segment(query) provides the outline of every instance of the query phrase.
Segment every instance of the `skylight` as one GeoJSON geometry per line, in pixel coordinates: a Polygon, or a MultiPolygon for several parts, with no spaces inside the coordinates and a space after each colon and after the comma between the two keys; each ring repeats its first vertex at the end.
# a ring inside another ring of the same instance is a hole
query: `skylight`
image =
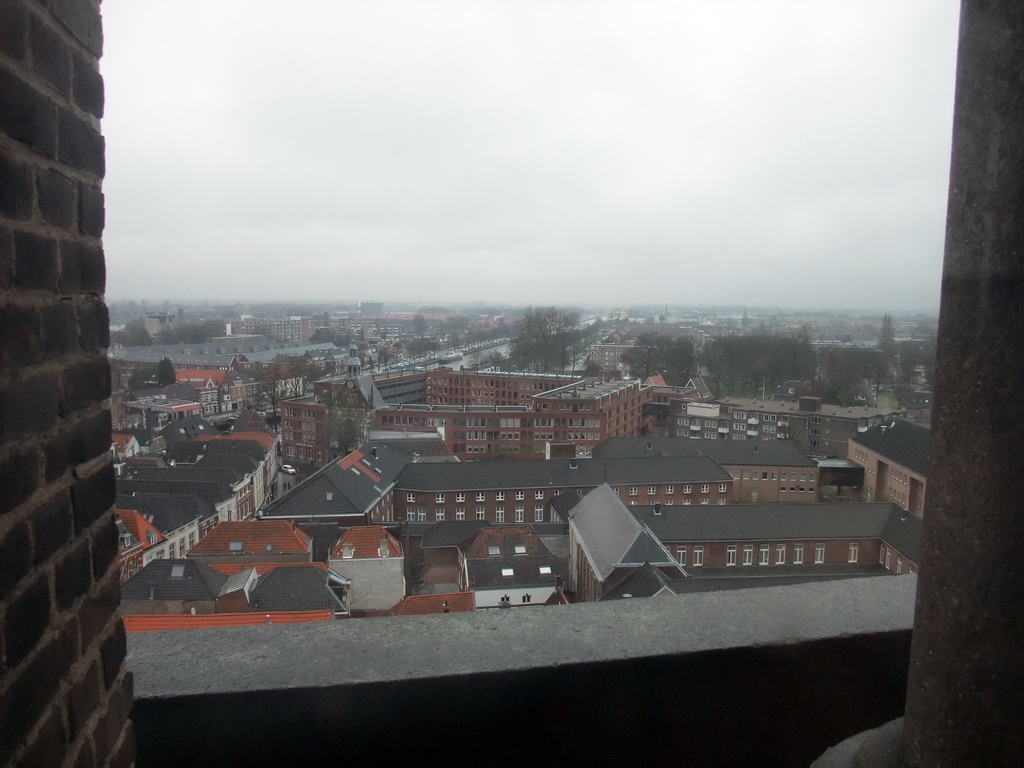
{"type": "Polygon", "coordinates": [[[170,574],[171,578],[183,578],[185,569],[184,565],[173,565],[170,574]]]}
{"type": "Polygon", "coordinates": [[[229,551],[241,552],[243,549],[243,541],[230,541],[228,546],[229,551]]]}
{"type": "Polygon", "coordinates": [[[553,572],[550,566],[540,566],[539,571],[541,575],[549,575],[553,572]]]}
{"type": "Polygon", "coordinates": [[[503,568],[502,571],[502,576],[505,577],[510,577],[514,575],[514,569],[510,568],[503,568]]]}
{"type": "Polygon", "coordinates": [[[514,550],[515,555],[525,555],[527,551],[525,545],[515,545],[514,550]]]}
{"type": "Polygon", "coordinates": [[[500,547],[496,545],[488,545],[488,556],[496,556],[500,555],[500,547]]]}

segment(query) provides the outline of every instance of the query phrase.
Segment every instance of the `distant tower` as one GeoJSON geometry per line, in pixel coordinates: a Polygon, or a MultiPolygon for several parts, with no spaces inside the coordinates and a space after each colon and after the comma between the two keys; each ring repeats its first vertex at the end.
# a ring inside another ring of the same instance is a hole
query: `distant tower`
{"type": "Polygon", "coordinates": [[[350,377],[355,378],[361,374],[361,361],[358,348],[355,344],[350,346],[349,353],[349,357],[347,363],[347,372],[350,377]]]}

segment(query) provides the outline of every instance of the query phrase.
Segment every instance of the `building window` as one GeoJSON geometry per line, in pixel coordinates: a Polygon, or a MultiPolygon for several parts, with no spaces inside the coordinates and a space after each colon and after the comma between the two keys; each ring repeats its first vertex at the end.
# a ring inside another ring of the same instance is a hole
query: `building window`
{"type": "Polygon", "coordinates": [[[515,520],[518,524],[524,522],[525,510],[524,505],[516,505],[515,510],[515,520]]]}
{"type": "Polygon", "coordinates": [[[737,547],[734,543],[733,545],[727,545],[726,555],[727,553],[726,564],[728,566],[735,566],[736,564],[737,547]]]}
{"type": "Polygon", "coordinates": [[[902,563],[901,558],[897,557],[897,562],[896,573],[901,575],[902,571],[902,563]]]}
{"type": "Polygon", "coordinates": [[[534,516],[535,522],[544,522],[544,505],[535,505],[534,516]]]}
{"type": "Polygon", "coordinates": [[[727,491],[727,484],[723,483],[719,485],[719,492],[722,493],[726,493],[727,491]]]}
{"type": "Polygon", "coordinates": [[[499,505],[496,509],[495,514],[495,521],[501,523],[505,522],[505,517],[504,506],[499,505]]]}
{"type": "Polygon", "coordinates": [[[702,545],[696,545],[693,549],[693,566],[695,567],[703,565],[703,556],[704,554],[702,545]]]}
{"type": "Polygon", "coordinates": [[[632,486],[630,487],[629,488],[629,496],[637,496],[638,494],[638,490],[637,486],[632,486]]]}
{"type": "Polygon", "coordinates": [[[701,492],[706,494],[710,492],[710,484],[702,484],[701,488],[701,492]]]}
{"type": "Polygon", "coordinates": [[[457,503],[460,503],[465,502],[466,498],[466,494],[464,492],[460,492],[456,494],[456,499],[457,503]]]}
{"type": "Polygon", "coordinates": [[[825,547],[824,543],[819,543],[815,545],[815,564],[823,564],[825,561],[825,547]]]}
{"type": "Polygon", "coordinates": [[[855,542],[849,544],[848,557],[848,563],[858,563],[859,548],[859,544],[855,542]]]}
{"type": "Polygon", "coordinates": [[[668,495],[673,495],[674,493],[674,486],[672,485],[666,485],[665,488],[665,494],[668,495]]]}
{"type": "Polygon", "coordinates": [[[515,499],[518,500],[524,500],[525,498],[525,491],[520,490],[515,492],[515,499]]]}
{"type": "Polygon", "coordinates": [[[426,522],[427,513],[425,508],[418,511],[418,518],[420,522],[426,522]]]}
{"type": "Polygon", "coordinates": [[[702,497],[701,500],[701,505],[709,505],[710,501],[708,497],[702,497]]]}
{"type": "Polygon", "coordinates": [[[542,490],[539,490],[535,491],[535,499],[538,500],[543,500],[545,496],[545,492],[542,490]]]}
{"type": "Polygon", "coordinates": [[[684,498],[683,505],[687,505],[686,506],[691,505],[691,500],[688,496],[687,498],[684,498]]]}
{"type": "Polygon", "coordinates": [[[416,494],[412,492],[408,492],[410,493],[407,493],[407,502],[410,503],[415,503],[416,499],[416,494]]]}
{"type": "Polygon", "coordinates": [[[793,563],[797,565],[803,564],[803,553],[804,547],[802,543],[799,543],[794,545],[793,563]]]}
{"type": "Polygon", "coordinates": [[[478,505],[475,512],[477,520],[485,520],[485,507],[481,505],[478,505]]]}
{"type": "Polygon", "coordinates": [[[496,491],[495,496],[496,500],[501,501],[505,500],[505,492],[503,491],[496,491]]]}
{"type": "Polygon", "coordinates": [[[407,512],[407,522],[411,522],[415,521],[416,515],[415,510],[409,509],[407,512]]]}
{"type": "Polygon", "coordinates": [[[465,520],[465,507],[457,507],[455,511],[455,520],[465,520]]]}
{"type": "Polygon", "coordinates": [[[481,502],[485,501],[485,492],[478,492],[476,495],[476,501],[481,502]]]}
{"type": "Polygon", "coordinates": [[[745,545],[743,552],[743,566],[751,566],[753,557],[753,545],[745,545]]]}
{"type": "Polygon", "coordinates": [[[686,494],[690,494],[692,490],[692,486],[687,484],[683,486],[683,493],[686,494]]]}
{"type": "Polygon", "coordinates": [[[656,486],[651,485],[653,486],[648,486],[647,494],[650,496],[656,495],[657,490],[656,486]]]}
{"type": "Polygon", "coordinates": [[[760,545],[759,550],[759,565],[765,566],[769,564],[769,545],[760,545]]]}
{"type": "Polygon", "coordinates": [[[677,548],[676,556],[678,563],[683,566],[687,566],[687,547],[681,546],[677,548]]]}
{"type": "Polygon", "coordinates": [[[440,522],[445,520],[445,514],[446,514],[444,509],[437,509],[435,512],[435,521],[440,522]]]}
{"type": "Polygon", "coordinates": [[[445,503],[445,494],[441,493],[437,493],[439,494],[436,494],[435,501],[437,504],[441,504],[445,503]]]}
{"type": "Polygon", "coordinates": [[[775,561],[776,565],[784,565],[786,561],[786,545],[777,545],[776,552],[776,559],[775,561]]]}

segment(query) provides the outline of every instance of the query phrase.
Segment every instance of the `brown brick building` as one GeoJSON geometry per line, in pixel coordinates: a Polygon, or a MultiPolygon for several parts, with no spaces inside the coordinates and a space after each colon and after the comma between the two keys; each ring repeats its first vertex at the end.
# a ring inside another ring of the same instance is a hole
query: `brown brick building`
{"type": "Polygon", "coordinates": [[[864,468],[864,501],[892,502],[920,518],[923,514],[927,482],[930,429],[901,419],[892,421],[872,428],[850,439],[848,455],[850,459],[864,468]]]}

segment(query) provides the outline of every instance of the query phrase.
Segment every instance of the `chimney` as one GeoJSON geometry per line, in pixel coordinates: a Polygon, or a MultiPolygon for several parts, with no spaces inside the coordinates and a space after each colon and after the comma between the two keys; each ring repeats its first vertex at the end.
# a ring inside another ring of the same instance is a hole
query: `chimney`
{"type": "Polygon", "coordinates": [[[370,453],[373,458],[377,458],[378,457],[377,448],[375,447],[371,447],[370,453]]]}
{"type": "Polygon", "coordinates": [[[661,516],[662,512],[660,503],[655,503],[653,509],[655,517],[656,516],[661,516]]]}
{"type": "Polygon", "coordinates": [[[450,612],[449,605],[447,600],[445,600],[442,605],[443,609],[443,613],[448,613],[450,612]]]}
{"type": "Polygon", "coordinates": [[[381,538],[379,544],[379,557],[385,558],[389,556],[389,542],[387,538],[381,538]]]}

